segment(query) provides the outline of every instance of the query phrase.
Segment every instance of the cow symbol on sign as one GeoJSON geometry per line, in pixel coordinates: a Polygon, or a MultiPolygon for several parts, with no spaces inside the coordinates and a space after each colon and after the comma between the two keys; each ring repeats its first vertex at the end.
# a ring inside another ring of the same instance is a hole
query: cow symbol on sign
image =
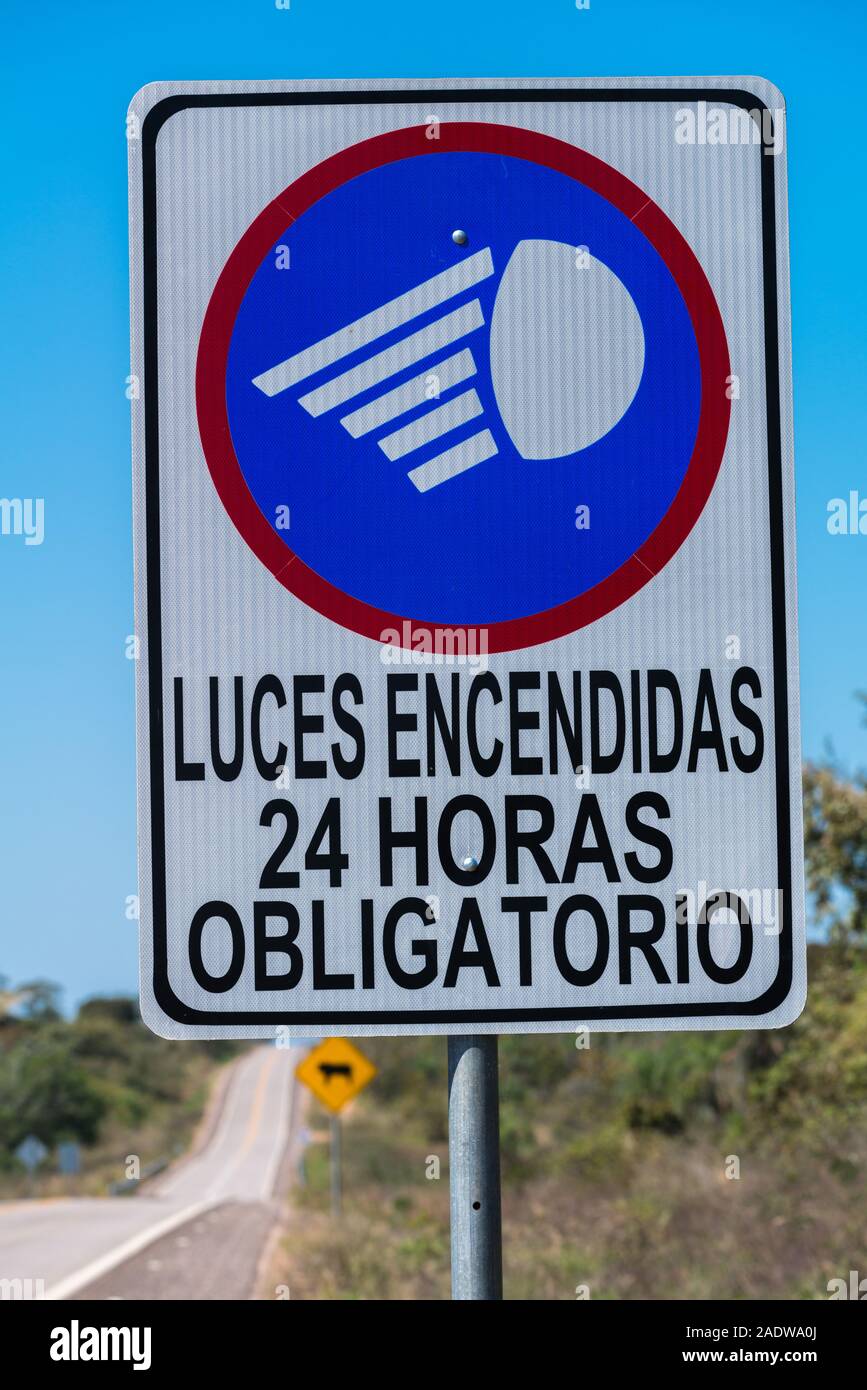
{"type": "Polygon", "coordinates": [[[345,1076],[351,1082],[352,1068],[349,1064],[338,1063],[320,1062],[319,1069],[326,1081],[330,1081],[333,1076],[345,1076]]]}

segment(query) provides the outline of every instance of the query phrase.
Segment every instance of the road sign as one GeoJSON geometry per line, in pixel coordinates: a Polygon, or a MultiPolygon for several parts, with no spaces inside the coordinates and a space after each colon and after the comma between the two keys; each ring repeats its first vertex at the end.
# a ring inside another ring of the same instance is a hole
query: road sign
{"type": "Polygon", "coordinates": [[[26,1169],[31,1173],[41,1164],[47,1155],[48,1151],[46,1147],[39,1138],[31,1134],[24,1139],[15,1150],[15,1155],[26,1169]]]}
{"type": "Polygon", "coordinates": [[[782,1026],[801,1011],[805,987],[798,727],[784,114],[781,94],[761,78],[404,83],[350,82],[155,84],[137,95],[129,114],[134,355],[130,379],[135,458],[143,1013],[153,1028],[171,1037],[273,1036],[276,1030],[411,1034],[782,1026]]]}
{"type": "Polygon", "coordinates": [[[325,1040],[307,1054],[296,1070],[296,1075],[331,1112],[337,1113],[374,1079],[377,1069],[362,1052],[346,1039],[334,1037],[325,1040]]]}
{"type": "Polygon", "coordinates": [[[81,1169],[81,1153],[80,1146],[74,1140],[58,1143],[57,1152],[58,1172],[67,1175],[77,1175],[81,1169]]]}

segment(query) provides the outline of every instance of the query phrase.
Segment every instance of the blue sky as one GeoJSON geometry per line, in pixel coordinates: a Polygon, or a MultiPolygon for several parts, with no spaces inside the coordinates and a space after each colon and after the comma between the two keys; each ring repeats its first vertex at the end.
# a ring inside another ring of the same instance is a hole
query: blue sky
{"type": "Polygon", "coordinates": [[[29,548],[12,536],[0,539],[3,680],[0,684],[0,972],[18,980],[41,974],[59,981],[70,1004],[91,993],[135,988],[137,926],[124,918],[125,896],[136,892],[133,673],[124,645],[133,625],[129,421],[123,383],[129,369],[125,113],[130,97],[145,82],[160,79],[350,76],[492,76],[758,73],[773,79],[787,97],[794,341],[803,743],[807,755],[820,755],[827,739],[849,767],[867,762],[867,739],[852,692],[867,685],[867,538],[827,534],[826,503],[855,489],[867,498],[865,354],[865,192],[862,174],[867,137],[863,76],[866,22],[860,0],[831,3],[730,1],[724,5],[598,0],[580,12],[571,0],[436,0],[435,4],[294,0],[286,12],[269,0],[152,0],[140,5],[44,2],[7,10],[3,24],[3,205],[0,221],[2,496],[45,498],[45,541],[29,548]]]}

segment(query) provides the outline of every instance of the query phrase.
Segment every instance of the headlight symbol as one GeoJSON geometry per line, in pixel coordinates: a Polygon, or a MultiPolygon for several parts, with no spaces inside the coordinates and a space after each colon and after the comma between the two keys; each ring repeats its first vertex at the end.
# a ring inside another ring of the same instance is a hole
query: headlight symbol
{"type": "Polygon", "coordinates": [[[268,396],[287,391],[334,367],[337,371],[298,396],[298,405],[314,418],[338,411],[382,385],[384,391],[337,418],[354,440],[373,435],[389,462],[409,460],[408,478],[423,493],[498,455],[507,435],[523,460],[552,460],[571,456],[608,434],[627,411],[638,389],[644,365],[644,337],[639,314],[627,289],[603,262],[588,254],[577,258],[575,246],[552,240],[522,240],[516,246],[500,279],[486,342],[480,331],[487,327],[481,303],[467,293],[496,272],[489,247],[484,248],[255,377],[253,384],[268,396]],[[472,380],[478,371],[476,354],[490,352],[490,372],[499,418],[488,418],[472,380]],[[480,428],[449,445],[449,436],[477,419],[480,428]],[[394,387],[391,379],[424,361],[426,367],[394,387]],[[370,346],[372,353],[348,368],[341,366],[345,358],[370,346]],[[446,312],[416,328],[416,319],[439,307],[446,312]],[[377,349],[378,339],[405,330],[386,347],[377,349]]]}

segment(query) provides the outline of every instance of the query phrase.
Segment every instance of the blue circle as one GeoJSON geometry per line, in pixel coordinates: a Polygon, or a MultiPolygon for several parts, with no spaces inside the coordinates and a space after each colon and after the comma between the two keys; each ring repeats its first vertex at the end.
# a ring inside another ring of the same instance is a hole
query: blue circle
{"type": "Polygon", "coordinates": [[[636,226],[607,200],[568,176],[524,159],[481,153],[437,153],[392,162],[350,180],[315,203],[282,234],[253,276],[237,315],[228,356],[226,391],[232,442],[248,488],[277,535],[317,574],[353,597],[394,614],[429,623],[480,625],[530,616],[579,596],[619,569],[653,532],[674,499],[690,461],[698,424],[701,384],[697,345],[688,312],[667,265],[636,226]],[[500,419],[491,378],[488,336],[498,282],[518,242],[535,239],[587,246],[623,282],[640,314],[645,343],[644,371],[633,401],[616,426],[594,444],[565,458],[533,462],[521,458],[500,419]],[[484,414],[404,458],[389,461],[377,441],[431,408],[428,402],[380,428],[353,439],[340,419],[462,349],[470,348],[478,373],[440,395],[439,405],[473,386],[484,414]],[[273,396],[253,385],[254,378],[487,246],[496,272],[478,285],[273,396]],[[302,396],[474,298],[482,304],[484,327],[315,417],[298,402],[302,396]],[[492,430],[497,455],[424,493],[417,490],[407,472],[483,428],[492,430]],[[575,528],[577,506],[589,507],[590,529],[575,528]],[[467,231],[464,247],[451,239],[456,226],[467,231]]]}

